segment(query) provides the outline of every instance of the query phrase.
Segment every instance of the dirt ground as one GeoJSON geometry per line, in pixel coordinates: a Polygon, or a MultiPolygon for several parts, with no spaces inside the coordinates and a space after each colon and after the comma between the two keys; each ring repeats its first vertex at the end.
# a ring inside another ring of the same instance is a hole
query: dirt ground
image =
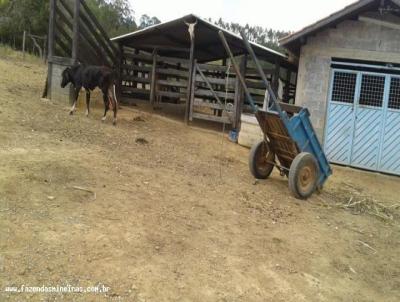
{"type": "Polygon", "coordinates": [[[0,301],[274,301],[400,301],[400,277],[399,178],[338,167],[322,192],[303,202],[291,197],[286,180],[275,173],[268,181],[255,181],[248,171],[247,160],[248,150],[221,138],[221,133],[183,125],[140,110],[140,106],[121,110],[118,127],[112,127],[111,115],[106,123],[100,123],[101,109],[95,108],[88,119],[81,108],[74,116],[68,116],[66,104],[40,100],[46,69],[37,62],[23,61],[14,55],[2,54],[0,61],[0,301]],[[72,293],[64,294],[12,293],[4,291],[7,286],[53,286],[69,285],[76,286],[105,285],[111,289],[106,293],[72,293]]]}

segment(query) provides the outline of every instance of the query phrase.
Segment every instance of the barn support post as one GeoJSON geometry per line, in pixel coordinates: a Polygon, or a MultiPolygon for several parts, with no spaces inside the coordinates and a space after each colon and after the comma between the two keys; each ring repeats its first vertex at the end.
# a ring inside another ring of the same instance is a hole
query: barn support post
{"type": "MultiPolygon", "coordinates": [[[[221,64],[221,65],[226,67],[227,65],[227,58],[223,58],[221,64]]],[[[224,90],[224,85],[220,85],[219,84],[218,89],[223,90],[224,90]]],[[[224,76],[226,77],[226,73],[225,75],[220,78],[224,79],[224,76]]]]}
{"type": "MultiPolygon", "coordinates": [[[[139,76],[139,72],[136,70],[132,70],[134,71],[129,71],[129,74],[135,76],[133,77],[137,77],[139,76]]],[[[137,81],[133,81],[132,84],[134,88],[139,88],[139,83],[137,81]]],[[[137,66],[139,66],[139,61],[135,59],[135,60],[132,61],[132,65],[137,66]]],[[[134,52],[135,55],[137,55],[139,54],[139,50],[137,49],[135,49],[134,52]]]]}
{"type": "Polygon", "coordinates": [[[157,58],[157,49],[156,47],[153,51],[152,58],[152,66],[151,77],[150,96],[150,102],[152,107],[154,107],[154,105],[156,94],[156,76],[157,58]]]}
{"type": "Polygon", "coordinates": [[[117,60],[118,64],[117,69],[118,67],[118,71],[117,88],[116,86],[117,92],[117,99],[120,100],[121,100],[122,96],[122,68],[124,57],[123,45],[120,41],[118,44],[118,50],[119,52],[117,60]]]}
{"type": "Polygon", "coordinates": [[[47,82],[45,90],[42,96],[46,95],[47,98],[51,99],[52,71],[52,59],[54,55],[55,43],[55,28],[56,6],[56,0],[50,0],[50,10],[49,21],[48,42],[48,65],[47,82]]]}
{"type": "Polygon", "coordinates": [[[195,29],[197,22],[196,20],[196,22],[191,24],[187,23],[188,29],[190,36],[190,46],[189,67],[188,81],[187,90],[187,95],[185,111],[185,123],[188,124],[189,122],[190,108],[190,104],[192,92],[191,93],[192,88],[193,74],[194,66],[194,62],[195,40],[195,29]]]}
{"type": "Polygon", "coordinates": [[[196,80],[197,68],[198,68],[197,64],[197,60],[194,60],[194,63],[192,71],[192,80],[190,92],[189,111],[189,120],[192,121],[193,121],[193,111],[195,95],[195,88],[196,80]]]}
{"type": "Polygon", "coordinates": [[[274,73],[272,81],[272,88],[276,96],[278,97],[279,87],[280,68],[280,65],[278,61],[276,61],[275,64],[274,73]]]}
{"type": "MultiPolygon", "coordinates": [[[[235,88],[235,92],[234,105],[235,103],[234,112],[234,120],[233,127],[240,131],[239,127],[240,127],[241,116],[243,108],[245,96],[239,77],[236,77],[235,88]]],[[[239,65],[240,70],[240,74],[245,78],[246,74],[247,64],[247,54],[244,54],[241,59],[240,66],[239,65]]]]}
{"type": "Polygon", "coordinates": [[[283,98],[285,102],[289,102],[290,93],[291,77],[292,73],[290,69],[289,68],[287,69],[286,80],[284,92],[284,96],[283,98]]]}
{"type": "Polygon", "coordinates": [[[73,32],[72,55],[72,59],[74,62],[74,64],[78,62],[79,50],[79,23],[80,15],[79,17],[80,11],[80,0],[75,0],[74,3],[74,7],[73,26],[73,32]]]}

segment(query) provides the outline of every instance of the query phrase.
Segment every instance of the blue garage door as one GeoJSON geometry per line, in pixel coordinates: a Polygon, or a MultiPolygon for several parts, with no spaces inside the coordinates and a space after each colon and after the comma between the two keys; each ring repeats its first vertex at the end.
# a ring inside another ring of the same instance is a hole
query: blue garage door
{"type": "Polygon", "coordinates": [[[328,111],[325,139],[325,152],[331,162],[353,166],[374,171],[378,171],[400,175],[400,77],[391,75],[366,72],[342,70],[334,70],[332,79],[328,111]]]}

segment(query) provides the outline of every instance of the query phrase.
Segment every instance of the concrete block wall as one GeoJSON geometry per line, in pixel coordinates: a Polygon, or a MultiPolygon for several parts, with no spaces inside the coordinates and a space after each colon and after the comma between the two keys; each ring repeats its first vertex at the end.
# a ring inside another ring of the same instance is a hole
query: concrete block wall
{"type": "Polygon", "coordinates": [[[352,21],[348,20],[341,23],[335,28],[325,30],[320,32],[315,36],[308,39],[305,45],[301,48],[296,98],[296,104],[302,106],[308,107],[314,127],[321,142],[323,143],[330,83],[331,79],[331,71],[330,67],[332,58],[352,59],[393,63],[400,63],[400,31],[362,21],[352,21]]]}
{"type": "Polygon", "coordinates": [[[242,146],[250,148],[257,143],[263,140],[264,139],[264,135],[261,129],[255,116],[254,115],[246,114],[242,114],[241,117],[241,127],[238,139],[238,144],[242,146]]]}
{"type": "Polygon", "coordinates": [[[50,98],[53,100],[64,103],[66,105],[67,105],[71,104],[72,96],[72,90],[69,84],[66,88],[61,88],[62,73],[63,71],[67,66],[56,63],[53,62],[48,64],[52,64],[51,69],[52,70],[51,75],[50,87],[49,88],[50,94],[50,98]]]}
{"type": "MultiPolygon", "coordinates": [[[[50,80],[49,93],[49,98],[53,100],[61,103],[67,106],[72,105],[74,94],[72,85],[68,84],[65,88],[61,88],[62,74],[65,68],[71,66],[66,63],[51,62],[50,70],[51,69],[50,75],[52,75],[50,80]]],[[[96,88],[95,90],[91,91],[90,104],[91,108],[96,107],[100,108],[104,108],[103,95],[100,89],[96,88]]],[[[84,89],[82,89],[79,94],[77,105],[78,110],[86,110],[86,94],[84,89]]]]}

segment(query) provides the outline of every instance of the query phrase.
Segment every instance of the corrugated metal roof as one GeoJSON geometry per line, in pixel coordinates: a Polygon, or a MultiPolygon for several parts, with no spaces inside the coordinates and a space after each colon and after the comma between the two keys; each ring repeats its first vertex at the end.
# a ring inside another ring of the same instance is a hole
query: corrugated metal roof
{"type": "MultiPolygon", "coordinates": [[[[166,47],[186,48],[190,48],[190,39],[186,22],[192,23],[196,21],[195,56],[199,61],[211,61],[228,57],[218,35],[219,30],[223,31],[235,55],[239,55],[245,53],[246,51],[240,36],[235,34],[205,20],[193,14],[191,14],[180,18],[159,24],[154,25],[147,28],[123,35],[112,38],[111,41],[120,42],[124,45],[139,49],[150,50],[156,46],[160,46],[159,51],[163,52],[162,46],[166,47]]],[[[288,57],[284,54],[279,52],[255,43],[251,43],[257,55],[271,62],[276,62],[293,67],[295,65],[289,62],[288,57]]],[[[187,56],[177,51],[174,55],[180,57],[187,56]]],[[[171,51],[165,50],[163,51],[171,55],[171,51]]]]}

